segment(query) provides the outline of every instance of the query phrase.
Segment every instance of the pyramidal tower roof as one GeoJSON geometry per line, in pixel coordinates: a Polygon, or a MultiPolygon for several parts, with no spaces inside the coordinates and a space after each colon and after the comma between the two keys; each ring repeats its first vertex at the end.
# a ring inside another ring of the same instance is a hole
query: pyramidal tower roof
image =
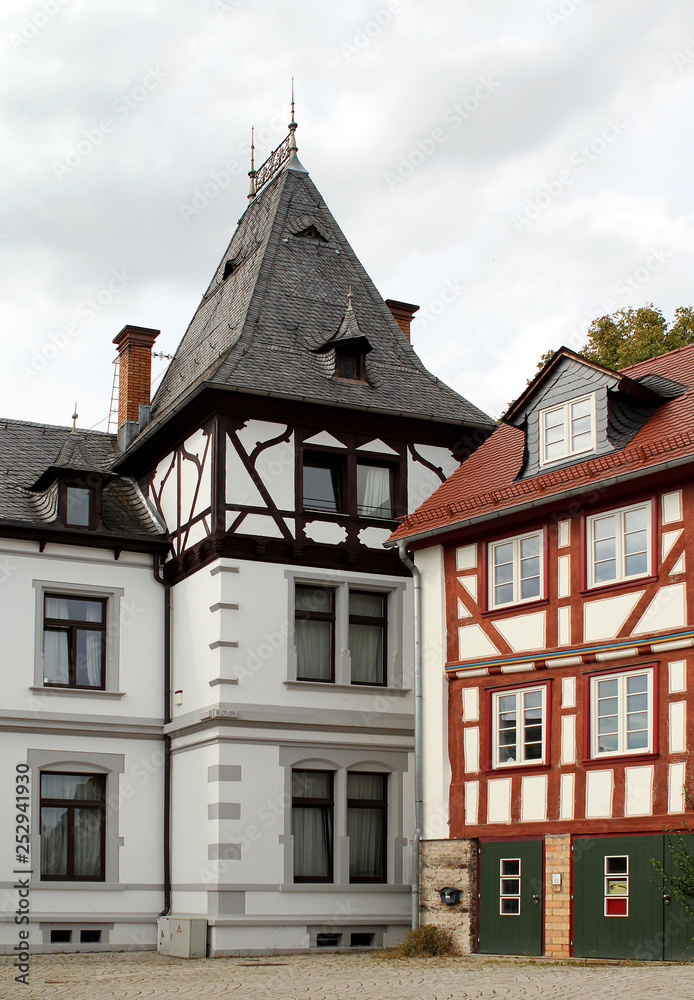
{"type": "Polygon", "coordinates": [[[356,256],[296,154],[291,130],[286,162],[255,195],[253,178],[249,203],[152,401],[152,421],[159,422],[171,408],[204,384],[211,387],[338,406],[491,427],[494,421],[426,370],[356,256]],[[353,311],[350,321],[368,341],[365,380],[350,384],[346,379],[335,379],[320,352],[325,345],[345,338],[345,307],[349,300],[353,311]]]}

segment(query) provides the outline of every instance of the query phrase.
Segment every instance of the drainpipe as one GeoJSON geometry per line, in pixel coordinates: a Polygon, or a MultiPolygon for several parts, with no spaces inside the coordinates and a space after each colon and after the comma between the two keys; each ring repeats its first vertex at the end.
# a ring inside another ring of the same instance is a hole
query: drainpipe
{"type": "Polygon", "coordinates": [[[422,662],[421,639],[421,575],[415,564],[408,554],[405,540],[399,540],[398,545],[398,553],[402,561],[412,572],[414,584],[414,738],[415,831],[412,844],[413,848],[412,865],[412,929],[419,928],[420,895],[419,876],[420,844],[423,824],[422,781],[422,662]]]}
{"type": "MultiPolygon", "coordinates": [[[[159,916],[165,916],[171,913],[171,736],[164,734],[164,787],[163,791],[164,825],[163,837],[164,887],[164,907],[159,916]]],[[[164,724],[171,723],[171,622],[172,616],[171,585],[165,579],[160,567],[160,555],[155,553],[153,573],[155,580],[164,586],[164,724]]]]}

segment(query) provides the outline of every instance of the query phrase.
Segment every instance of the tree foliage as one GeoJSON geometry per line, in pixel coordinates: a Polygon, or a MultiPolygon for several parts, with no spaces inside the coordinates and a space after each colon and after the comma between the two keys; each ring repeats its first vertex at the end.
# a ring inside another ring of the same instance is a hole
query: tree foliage
{"type": "MultiPolygon", "coordinates": [[[[666,833],[667,846],[672,859],[674,871],[667,871],[662,863],[652,858],[651,862],[662,880],[662,888],[678,900],[690,917],[694,918],[694,857],[691,852],[693,839],[692,832],[688,827],[683,830],[675,830],[666,833]]],[[[660,884],[654,879],[655,885],[660,884]]]]}
{"type": "MultiPolygon", "coordinates": [[[[654,356],[694,343],[694,309],[690,307],[680,307],[676,309],[673,322],[669,326],[663,312],[652,304],[637,308],[629,307],[593,320],[587,332],[587,342],[579,353],[587,359],[614,370],[619,370],[654,356]]],[[[538,370],[542,369],[555,353],[551,350],[544,353],[538,364],[538,370]]]]}

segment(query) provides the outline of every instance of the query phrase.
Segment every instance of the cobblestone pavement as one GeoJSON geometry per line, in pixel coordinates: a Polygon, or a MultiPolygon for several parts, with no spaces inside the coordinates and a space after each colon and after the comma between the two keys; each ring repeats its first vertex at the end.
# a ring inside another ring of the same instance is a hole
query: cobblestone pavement
{"type": "Polygon", "coordinates": [[[130,1000],[137,997],[158,1000],[233,997],[245,1000],[451,1000],[537,998],[545,1000],[611,1000],[616,997],[634,1000],[694,1000],[694,965],[639,965],[554,963],[543,961],[475,958],[404,960],[381,954],[274,956],[266,958],[225,958],[209,960],[180,960],[149,953],[117,953],[110,954],[31,956],[30,986],[15,983],[11,957],[0,957],[0,998],[35,1000],[130,1000]]]}

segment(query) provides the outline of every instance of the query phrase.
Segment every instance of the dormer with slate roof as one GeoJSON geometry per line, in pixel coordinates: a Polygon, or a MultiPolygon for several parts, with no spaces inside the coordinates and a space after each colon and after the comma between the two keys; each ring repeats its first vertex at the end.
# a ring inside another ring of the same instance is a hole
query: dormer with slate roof
{"type": "Polygon", "coordinates": [[[518,478],[526,478],[619,450],[627,445],[663,401],[685,392],[687,388],[667,379],[634,379],[583,358],[566,348],[561,348],[507,412],[503,420],[525,432],[525,458],[518,478]]]}

